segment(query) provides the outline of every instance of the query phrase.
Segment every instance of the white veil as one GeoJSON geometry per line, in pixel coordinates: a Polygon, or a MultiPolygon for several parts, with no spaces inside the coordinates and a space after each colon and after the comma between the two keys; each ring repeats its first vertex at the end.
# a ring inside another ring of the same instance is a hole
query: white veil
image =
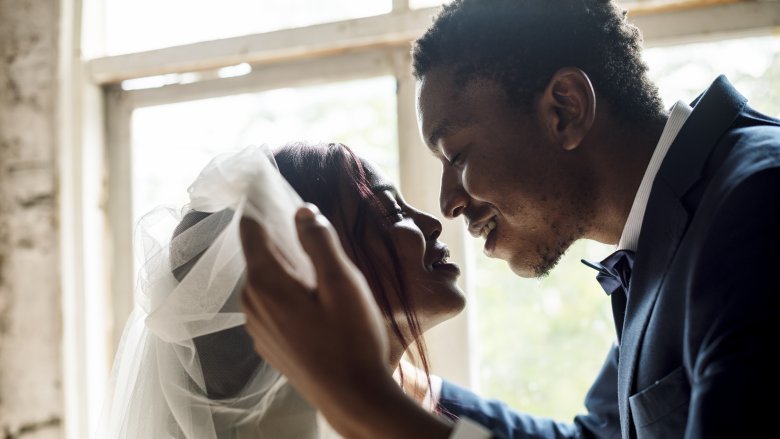
{"type": "Polygon", "coordinates": [[[280,175],[267,147],[250,147],[239,152],[216,157],[201,173],[189,189],[190,202],[181,215],[170,209],[157,209],[143,218],[137,229],[135,239],[144,257],[135,292],[135,307],[127,322],[115,360],[108,392],[96,439],[169,439],[314,438],[334,435],[318,415],[287,383],[283,376],[269,366],[253,351],[251,340],[242,327],[245,321],[239,307],[246,267],[239,237],[239,222],[242,215],[250,216],[271,230],[279,248],[297,269],[297,275],[311,286],[315,284],[314,270],[295,233],[294,213],[303,201],[280,175]]]}

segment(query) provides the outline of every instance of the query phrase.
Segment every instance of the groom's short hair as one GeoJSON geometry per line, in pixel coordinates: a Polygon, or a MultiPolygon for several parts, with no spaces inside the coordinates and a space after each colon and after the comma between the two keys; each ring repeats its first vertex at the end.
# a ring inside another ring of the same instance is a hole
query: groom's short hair
{"type": "Polygon", "coordinates": [[[626,13],[610,0],[456,0],[444,7],[426,33],[415,42],[413,49],[413,73],[418,80],[435,67],[443,67],[454,73],[457,88],[474,79],[492,79],[503,85],[510,103],[518,108],[527,108],[538,93],[542,92],[554,73],[562,67],[578,67],[588,75],[597,93],[632,122],[655,120],[664,113],[657,89],[647,77],[647,67],[641,57],[641,36],[639,30],[627,22],[626,13]]]}

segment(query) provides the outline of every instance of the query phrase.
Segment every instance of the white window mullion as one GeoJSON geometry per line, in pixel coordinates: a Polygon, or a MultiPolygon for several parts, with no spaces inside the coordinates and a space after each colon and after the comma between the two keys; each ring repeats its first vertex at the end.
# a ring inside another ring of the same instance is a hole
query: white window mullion
{"type": "Polygon", "coordinates": [[[772,34],[780,24],[780,0],[753,1],[749,0],[718,4],[708,4],[705,0],[697,4],[685,5],[654,6],[644,9],[638,8],[629,12],[629,21],[633,22],[641,31],[644,39],[645,47],[652,47],[700,42],[714,41],[732,38],[767,35],[772,34]]]}
{"type": "Polygon", "coordinates": [[[409,10],[409,0],[392,0],[392,9],[394,13],[403,12],[409,10]]]}
{"type": "Polygon", "coordinates": [[[130,97],[135,107],[160,105],[246,93],[253,93],[280,88],[308,86],[357,79],[363,79],[387,74],[393,70],[386,50],[364,50],[355,52],[339,54],[324,58],[280,61],[276,63],[255,65],[250,73],[238,77],[214,79],[182,84],[174,84],[161,87],[127,91],[123,92],[130,97]]]}
{"type": "Polygon", "coordinates": [[[106,150],[107,164],[107,195],[106,208],[109,226],[107,253],[110,290],[109,306],[111,310],[110,335],[114,349],[118,346],[126,320],[133,308],[134,268],[133,225],[133,210],[132,150],[131,121],[133,108],[126,94],[117,88],[106,91],[107,135],[106,150]]]}

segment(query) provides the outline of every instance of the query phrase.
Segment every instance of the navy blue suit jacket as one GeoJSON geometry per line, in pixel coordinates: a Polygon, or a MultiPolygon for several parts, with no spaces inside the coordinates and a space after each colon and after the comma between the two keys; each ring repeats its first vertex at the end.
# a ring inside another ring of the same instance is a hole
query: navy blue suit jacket
{"type": "Polygon", "coordinates": [[[614,346],[585,400],[588,413],[576,417],[573,423],[562,423],[513,411],[500,402],[485,400],[448,382],[443,385],[441,399],[443,410],[455,417],[466,416],[492,429],[498,437],[673,438],[765,437],[773,429],[780,369],[770,359],[779,350],[780,242],[780,121],[754,111],[722,75],[693,104],[694,110],[673,143],[654,181],[641,229],[619,346],[614,346]]]}

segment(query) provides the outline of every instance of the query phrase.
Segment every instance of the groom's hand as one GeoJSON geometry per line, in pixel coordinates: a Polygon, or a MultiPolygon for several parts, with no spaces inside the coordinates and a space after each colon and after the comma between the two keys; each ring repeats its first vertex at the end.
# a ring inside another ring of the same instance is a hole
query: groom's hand
{"type": "Polygon", "coordinates": [[[389,348],[384,321],[363,276],[347,257],[334,230],[314,206],[300,209],[296,216],[299,239],[316,268],[317,288],[311,291],[295,277],[289,264],[262,226],[247,217],[241,219],[241,237],[247,264],[247,282],[242,299],[242,306],[247,319],[246,328],[253,339],[256,351],[271,365],[285,375],[293,386],[311,403],[318,408],[341,434],[351,437],[415,437],[418,433],[427,434],[419,437],[447,437],[448,426],[435,419],[421,417],[392,379],[388,364],[389,348]],[[403,412],[408,422],[416,417],[429,428],[415,427],[413,422],[403,427],[417,428],[411,436],[390,426],[403,412]]]}
{"type": "Polygon", "coordinates": [[[296,216],[299,239],[312,260],[316,271],[317,288],[311,291],[293,275],[292,269],[264,228],[254,221],[245,217],[241,220],[241,235],[247,266],[247,282],[242,299],[243,308],[247,318],[247,328],[260,355],[281,372],[316,405],[323,399],[333,398],[326,392],[347,392],[355,373],[375,374],[375,380],[381,380],[389,375],[387,363],[389,352],[388,342],[381,315],[362,275],[346,256],[333,229],[324,217],[311,208],[300,209],[296,216]]]}

